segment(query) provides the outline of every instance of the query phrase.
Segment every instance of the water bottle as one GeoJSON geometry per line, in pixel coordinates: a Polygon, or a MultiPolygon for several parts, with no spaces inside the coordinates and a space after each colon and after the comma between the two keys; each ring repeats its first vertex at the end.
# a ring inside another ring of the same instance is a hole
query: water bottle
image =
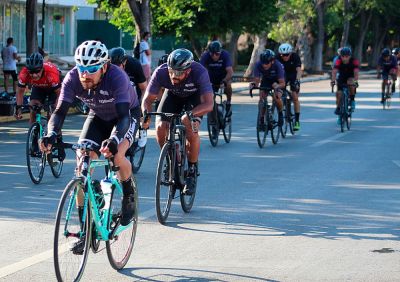
{"type": "Polygon", "coordinates": [[[95,193],[95,199],[97,204],[100,209],[104,207],[104,200],[103,191],[102,191],[100,182],[97,180],[93,180],[91,184],[92,184],[93,190],[95,193]]]}
{"type": "Polygon", "coordinates": [[[104,199],[104,204],[103,208],[105,209],[109,209],[111,195],[112,189],[112,184],[110,179],[106,178],[101,180],[100,184],[104,199]]]}

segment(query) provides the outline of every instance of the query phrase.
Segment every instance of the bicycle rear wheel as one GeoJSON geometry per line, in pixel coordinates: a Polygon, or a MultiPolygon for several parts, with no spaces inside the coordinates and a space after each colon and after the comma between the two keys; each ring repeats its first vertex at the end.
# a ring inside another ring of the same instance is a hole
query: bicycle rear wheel
{"type": "Polygon", "coordinates": [[[261,109],[259,106],[259,111],[258,111],[256,127],[257,135],[257,140],[259,148],[263,148],[265,144],[267,135],[268,133],[268,120],[267,118],[268,114],[268,110],[267,110],[265,105],[263,105],[261,109]],[[261,113],[262,109],[265,109],[265,113],[263,117],[262,118],[261,113]]]}
{"type": "Polygon", "coordinates": [[[287,131],[289,126],[289,118],[287,109],[286,105],[287,101],[283,99],[282,101],[284,106],[283,107],[282,113],[283,115],[283,124],[281,128],[280,129],[281,136],[284,138],[286,138],[287,131]]]}
{"type": "Polygon", "coordinates": [[[226,143],[230,143],[232,131],[232,117],[227,117],[229,118],[225,118],[225,122],[223,130],[223,133],[224,139],[226,143]]]}
{"type": "Polygon", "coordinates": [[[40,125],[36,122],[31,125],[31,126],[28,132],[26,147],[26,156],[27,164],[29,175],[31,179],[34,184],[38,184],[42,181],[46,160],[44,155],[39,149],[38,142],[40,138],[40,125]]]}
{"type": "Polygon", "coordinates": [[[47,160],[51,169],[51,171],[53,175],[55,178],[59,178],[62,172],[63,166],[63,161],[60,161],[58,158],[58,148],[53,148],[51,154],[47,154],[47,160]]]}
{"type": "Polygon", "coordinates": [[[83,226],[76,204],[76,198],[79,193],[83,193],[81,179],[72,179],[67,185],[60,200],[57,213],[54,237],[54,251],[53,249],[55,271],[58,281],[79,281],[83,274],[84,270],[86,264],[90,246],[90,211],[86,215],[85,225],[83,226]],[[82,254],[74,254],[73,247],[81,238],[85,239],[82,254]]]}
{"type": "Polygon", "coordinates": [[[129,259],[131,255],[133,248],[136,235],[138,220],[138,201],[137,188],[135,188],[135,192],[134,196],[135,200],[135,211],[133,219],[127,226],[121,226],[116,224],[119,220],[121,216],[121,205],[122,191],[118,188],[114,188],[111,195],[110,204],[110,219],[109,230],[114,230],[114,228],[117,228],[115,235],[110,240],[106,241],[106,246],[107,254],[109,261],[111,265],[114,269],[119,270],[125,266],[129,259]]]}
{"type": "Polygon", "coordinates": [[[295,116],[294,104],[291,100],[288,103],[287,108],[288,122],[290,131],[292,135],[295,135],[294,126],[295,119],[294,121],[295,116]]]}
{"type": "Polygon", "coordinates": [[[175,188],[173,183],[174,177],[173,169],[172,164],[172,158],[170,152],[170,148],[168,144],[165,144],[162,149],[160,155],[157,168],[156,183],[155,191],[156,197],[156,212],[158,221],[162,224],[165,224],[169,214],[171,206],[171,204],[175,194],[175,188]]]}
{"type": "Polygon", "coordinates": [[[216,106],[214,103],[214,106],[213,111],[209,112],[207,115],[207,126],[209,137],[210,142],[213,147],[217,146],[218,142],[219,134],[219,124],[217,114],[216,106]]]}
{"type": "Polygon", "coordinates": [[[132,166],[132,171],[133,173],[137,173],[139,170],[141,166],[143,161],[146,148],[146,145],[142,147],[141,148],[138,144],[138,140],[134,141],[130,148],[127,150],[126,155],[128,158],[132,166]]]}
{"type": "MultiPolygon", "coordinates": [[[[195,182],[196,184],[193,191],[191,195],[186,195],[185,192],[184,194],[182,189],[180,192],[180,200],[182,209],[185,213],[189,213],[191,210],[192,209],[195,198],[197,187],[197,172],[196,170],[195,178],[195,182]]],[[[188,166],[185,171],[186,173],[188,170],[188,166]]],[[[185,176],[186,178],[186,174],[185,172],[185,176]]]]}
{"type": "Polygon", "coordinates": [[[279,115],[278,109],[274,101],[272,104],[271,111],[272,121],[269,122],[271,129],[270,128],[271,133],[271,137],[273,144],[277,144],[278,142],[281,129],[278,125],[278,121],[279,115]]]}

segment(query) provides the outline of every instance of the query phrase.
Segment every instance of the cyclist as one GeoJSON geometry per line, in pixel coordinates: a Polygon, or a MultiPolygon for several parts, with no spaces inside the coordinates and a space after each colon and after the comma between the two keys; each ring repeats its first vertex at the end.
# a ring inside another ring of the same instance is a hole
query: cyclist
{"type": "Polygon", "coordinates": [[[280,56],[278,57],[278,61],[284,66],[285,74],[285,79],[286,85],[290,85],[291,92],[294,106],[295,114],[295,119],[294,130],[296,131],[300,130],[300,124],[299,120],[300,114],[300,103],[298,98],[300,89],[300,79],[302,74],[301,67],[301,60],[297,53],[293,52],[293,48],[289,43],[284,43],[279,46],[278,52],[280,56]]]}
{"type": "Polygon", "coordinates": [[[378,60],[377,69],[377,77],[378,79],[382,77],[383,80],[382,83],[381,104],[384,100],[384,96],[385,86],[388,82],[388,80],[389,74],[392,78],[393,82],[391,92],[394,93],[395,91],[395,83],[397,79],[397,70],[398,72],[397,60],[395,56],[391,54],[390,50],[388,48],[384,48],[381,53],[381,55],[378,60]]]}
{"type": "MultiPolygon", "coordinates": [[[[59,69],[55,65],[49,62],[44,63],[43,56],[39,53],[33,53],[27,58],[25,67],[23,67],[18,77],[18,87],[16,101],[16,110],[15,117],[18,119],[22,119],[21,110],[23,103],[23,95],[28,85],[32,86],[30,101],[30,105],[42,105],[46,99],[55,106],[59,95],[61,86],[59,69]]],[[[35,113],[31,110],[29,123],[32,124],[35,120],[35,113]]]]}
{"type": "MultiPolygon", "coordinates": [[[[400,77],[400,49],[399,47],[392,49],[392,54],[396,57],[397,61],[398,70],[397,71],[397,77],[400,77]]],[[[397,81],[399,88],[400,86],[399,80],[398,79],[397,81]]]]}
{"type": "MultiPolygon", "coordinates": [[[[256,64],[254,68],[254,77],[253,82],[250,83],[250,88],[258,86],[261,80],[261,87],[266,87],[274,90],[274,99],[276,103],[279,113],[278,125],[282,127],[283,121],[283,104],[281,98],[284,89],[286,85],[285,82],[285,73],[283,65],[279,61],[275,60],[275,54],[271,49],[267,49],[262,53],[261,53],[259,61],[256,64]]],[[[261,89],[260,94],[259,103],[259,107],[261,107],[263,99],[267,96],[267,91],[261,89]]],[[[265,126],[263,123],[264,119],[265,111],[261,113],[261,125],[264,130],[265,126]]]]}
{"type": "Polygon", "coordinates": [[[215,92],[217,91],[222,83],[225,87],[225,92],[227,96],[226,111],[226,116],[230,116],[231,114],[232,82],[232,77],[233,73],[232,62],[229,53],[225,50],[222,49],[222,44],[218,41],[212,41],[208,47],[208,51],[204,52],[201,57],[200,62],[208,71],[211,83],[215,92]]]}
{"type": "MultiPolygon", "coordinates": [[[[350,47],[343,47],[340,51],[340,58],[336,62],[334,67],[332,71],[331,81],[331,85],[334,86],[337,80],[336,105],[335,114],[340,115],[340,103],[342,95],[343,87],[344,85],[348,85],[349,89],[349,94],[351,102],[351,107],[354,112],[355,108],[355,91],[356,87],[358,87],[359,67],[359,61],[352,56],[352,51],[350,47]]],[[[338,122],[340,122],[339,115],[338,117],[338,122]]]]}
{"type": "MultiPolygon", "coordinates": [[[[150,80],[149,84],[142,102],[142,110],[150,112],[152,108],[152,104],[157,98],[159,94],[162,95],[157,112],[180,113],[184,107],[187,112],[182,118],[182,123],[186,127],[187,139],[189,169],[185,187],[183,192],[191,196],[196,185],[195,180],[195,176],[198,170],[197,165],[200,146],[200,138],[198,132],[202,116],[212,110],[213,106],[213,91],[207,71],[201,64],[193,61],[193,56],[192,52],[186,49],[175,49],[168,57],[167,62],[156,68],[150,80]]],[[[156,127],[157,141],[160,147],[164,145],[168,132],[168,124],[165,119],[161,118],[156,120],[156,127]]],[[[143,127],[148,128],[150,124],[150,118],[144,122],[143,127]]]]}
{"type": "MultiPolygon", "coordinates": [[[[57,107],[50,119],[48,126],[48,133],[40,142],[41,151],[49,152],[54,141],[55,133],[61,129],[68,110],[76,97],[87,104],[90,110],[82,129],[78,143],[87,143],[101,146],[100,152],[90,154],[92,159],[97,158],[102,153],[106,158],[114,156],[115,165],[120,167],[118,175],[123,189],[121,225],[128,225],[134,215],[134,196],[136,185],[132,172],[130,163],[125,157],[126,150],[130,147],[140,115],[139,101],[126,73],[120,68],[110,63],[108,57],[108,51],[105,45],[98,41],[84,41],[76,50],[74,55],[76,66],[68,72],[63,82],[57,107]]],[[[79,213],[83,213],[83,198],[77,200],[79,213]]],[[[83,249],[83,239],[74,246],[79,250],[83,249]]],[[[78,156],[82,153],[78,152],[78,156]]]]}

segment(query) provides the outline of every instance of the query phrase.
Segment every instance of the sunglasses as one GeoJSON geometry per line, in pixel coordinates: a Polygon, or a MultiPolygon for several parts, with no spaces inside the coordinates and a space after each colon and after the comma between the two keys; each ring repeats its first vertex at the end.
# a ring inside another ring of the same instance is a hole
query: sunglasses
{"type": "Polygon", "coordinates": [[[36,68],[38,69],[29,70],[29,73],[32,74],[37,74],[43,69],[41,68],[36,68]]]}
{"type": "Polygon", "coordinates": [[[169,68],[168,67],[168,71],[170,74],[174,74],[174,76],[178,77],[182,76],[185,72],[187,70],[181,70],[183,71],[176,70],[169,68]]]}
{"type": "Polygon", "coordinates": [[[77,65],[78,71],[82,74],[84,73],[93,74],[99,71],[103,66],[103,64],[98,65],[88,66],[87,67],[79,65],[77,65]]]}
{"type": "Polygon", "coordinates": [[[211,55],[220,55],[222,53],[220,52],[211,52],[211,55]]]}
{"type": "Polygon", "coordinates": [[[282,57],[287,57],[291,54],[281,54],[282,57]]]}

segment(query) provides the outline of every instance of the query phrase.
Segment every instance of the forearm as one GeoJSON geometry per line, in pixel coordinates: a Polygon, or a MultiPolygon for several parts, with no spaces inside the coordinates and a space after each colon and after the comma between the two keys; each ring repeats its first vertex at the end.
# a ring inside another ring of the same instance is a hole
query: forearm
{"type": "Polygon", "coordinates": [[[18,87],[16,98],[16,104],[19,105],[23,105],[23,96],[25,89],[26,88],[18,87]]]}
{"type": "Polygon", "coordinates": [[[153,102],[157,99],[157,95],[155,94],[151,94],[147,92],[143,98],[141,108],[142,108],[142,112],[147,111],[147,112],[151,112],[152,110],[152,106],[153,102]]]}
{"type": "Polygon", "coordinates": [[[211,111],[212,111],[213,107],[213,93],[209,92],[211,93],[203,94],[201,97],[201,103],[192,109],[193,116],[198,117],[202,116],[206,114],[211,111]]]}
{"type": "Polygon", "coordinates": [[[70,103],[63,101],[56,109],[52,115],[48,123],[48,134],[57,134],[61,129],[71,103],[70,103]]]}
{"type": "Polygon", "coordinates": [[[223,81],[227,82],[231,80],[233,75],[233,70],[232,68],[228,68],[227,71],[227,73],[224,79],[223,80],[223,81]]]}
{"type": "Polygon", "coordinates": [[[302,75],[302,71],[300,67],[297,67],[296,70],[297,74],[296,72],[296,79],[299,80],[301,79],[302,75]]]}

